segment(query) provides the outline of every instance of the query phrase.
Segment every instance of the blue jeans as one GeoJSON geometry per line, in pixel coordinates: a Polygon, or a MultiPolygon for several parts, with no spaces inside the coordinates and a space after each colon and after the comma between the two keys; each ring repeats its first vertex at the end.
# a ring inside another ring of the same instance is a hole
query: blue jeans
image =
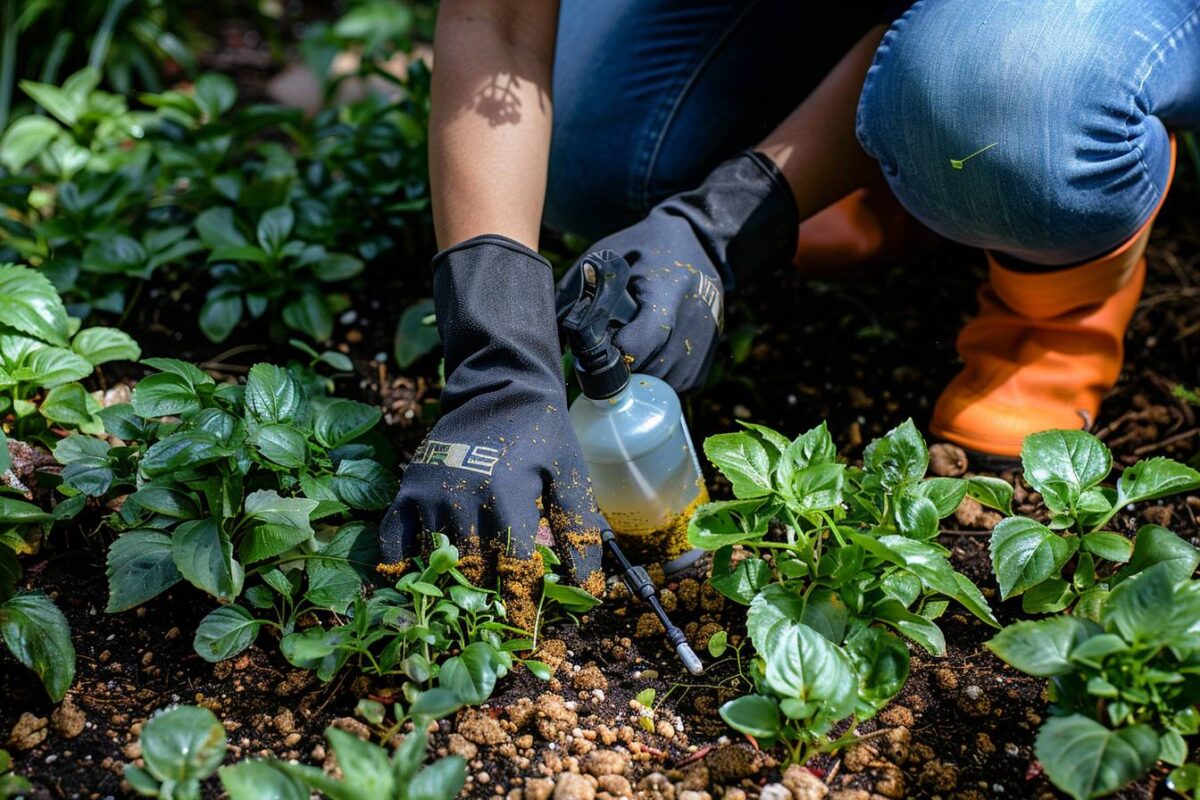
{"type": "Polygon", "coordinates": [[[947,238],[1042,265],[1062,265],[1087,260],[1119,246],[1147,222],[1162,197],[1170,166],[1168,128],[1200,127],[1200,1],[1191,0],[918,0],[888,31],[874,58],[860,100],[857,127],[862,146],[878,160],[896,196],[914,216],[947,238]]]}
{"type": "Polygon", "coordinates": [[[639,221],[661,199],[699,184],[712,168],[733,154],[756,144],[799,104],[849,48],[882,17],[895,0],[852,0],[835,12],[825,9],[826,21],[816,25],[805,3],[797,0],[562,0],[552,88],[554,117],[545,223],[550,227],[596,239],[639,221]]]}

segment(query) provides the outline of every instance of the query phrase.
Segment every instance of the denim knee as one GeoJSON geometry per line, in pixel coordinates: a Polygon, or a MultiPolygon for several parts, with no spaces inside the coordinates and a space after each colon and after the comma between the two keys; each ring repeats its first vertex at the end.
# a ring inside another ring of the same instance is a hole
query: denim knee
{"type": "MultiPolygon", "coordinates": [[[[1136,232],[1159,205],[1170,167],[1170,141],[1164,124],[1154,113],[1149,77],[1160,66],[1167,37],[1131,36],[1129,17],[1120,18],[1136,0],[1109,0],[1091,5],[1047,3],[1037,0],[920,0],[887,31],[866,78],[858,110],[857,131],[861,144],[877,160],[899,200],[927,226],[956,241],[1003,252],[1026,261],[1050,265],[1076,263],[1111,250],[1136,232]]],[[[1183,6],[1179,0],[1156,0],[1144,5],[1183,6]]],[[[1188,16],[1182,34],[1193,35],[1188,16]]]]}

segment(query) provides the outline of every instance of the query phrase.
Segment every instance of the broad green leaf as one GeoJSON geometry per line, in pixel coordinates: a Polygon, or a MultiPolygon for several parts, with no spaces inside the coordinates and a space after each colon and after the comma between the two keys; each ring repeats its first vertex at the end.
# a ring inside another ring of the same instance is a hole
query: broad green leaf
{"type": "Polygon", "coordinates": [[[727,551],[721,551],[726,554],[722,565],[717,564],[720,554],[714,561],[713,573],[709,580],[712,587],[729,599],[743,605],[749,605],[760,590],[771,581],[771,566],[761,558],[749,557],[743,559],[729,572],[728,567],[729,560],[727,551]]]}
{"type": "Polygon", "coordinates": [[[1062,578],[1052,577],[1030,588],[1021,595],[1023,611],[1027,614],[1046,614],[1061,611],[1071,605],[1076,597],[1076,592],[1070,583],[1062,578]]]}
{"type": "Polygon", "coordinates": [[[820,716],[830,725],[848,715],[853,710],[856,687],[853,667],[844,651],[816,631],[800,623],[785,620],[776,624],[768,634],[770,644],[764,656],[765,660],[764,680],[769,688],[781,697],[820,705],[820,716]]]}
{"type": "Polygon", "coordinates": [[[1083,431],[1054,430],[1028,435],[1024,441],[1021,456],[1025,479],[1041,494],[1048,509],[1055,514],[1073,514],[1082,492],[1106,479],[1112,468],[1112,456],[1107,447],[1094,436],[1083,431]]]}
{"type": "Polygon", "coordinates": [[[407,796],[407,800],[441,800],[458,796],[465,783],[466,777],[466,761],[462,756],[454,755],[439,759],[420,770],[409,782],[407,796]]]}
{"type": "Polygon", "coordinates": [[[211,249],[222,247],[238,247],[247,245],[248,241],[238,228],[235,222],[232,209],[218,206],[204,210],[196,217],[195,228],[202,242],[211,249]]]}
{"type": "Polygon", "coordinates": [[[1102,623],[1110,629],[1113,625],[1128,642],[1154,642],[1169,638],[1172,632],[1167,624],[1173,615],[1175,602],[1172,565],[1160,563],[1120,583],[1110,594],[1102,610],[1102,623]]]}
{"type": "Polygon", "coordinates": [[[351,441],[371,430],[379,422],[381,415],[379,408],[350,400],[336,400],[317,409],[315,413],[314,432],[319,442],[329,448],[334,448],[351,441]]]}
{"type": "Polygon", "coordinates": [[[456,692],[443,688],[436,687],[422,692],[410,708],[410,712],[415,716],[423,717],[431,719],[440,719],[454,713],[463,705],[456,692]]]}
{"type": "Polygon", "coordinates": [[[881,709],[899,693],[908,678],[910,661],[908,648],[900,638],[876,627],[863,627],[847,640],[845,648],[853,664],[858,680],[857,701],[859,718],[869,717],[881,709]]]}
{"type": "Polygon", "coordinates": [[[830,464],[836,461],[837,451],[829,432],[824,420],[817,426],[796,437],[788,446],[783,455],[792,461],[797,469],[818,464],[830,464]]]}
{"type": "Polygon", "coordinates": [[[893,489],[905,483],[919,481],[926,475],[929,463],[929,454],[925,442],[911,419],[890,431],[882,438],[874,441],[865,448],[863,456],[865,468],[870,472],[877,474],[886,488],[893,489]]]}
{"type": "Polygon", "coordinates": [[[771,740],[779,735],[781,728],[779,709],[775,701],[770,698],[759,695],[746,695],[725,703],[719,710],[720,717],[731,727],[740,732],[760,740],[771,740]]]}
{"type": "Polygon", "coordinates": [[[348,799],[363,800],[370,798],[388,798],[396,796],[395,784],[386,751],[373,743],[360,740],[355,735],[330,726],[326,731],[326,736],[332,746],[344,775],[343,784],[348,790],[344,796],[348,799]]]}
{"type": "Polygon", "coordinates": [[[1162,456],[1140,461],[1123,471],[1117,482],[1118,494],[1117,504],[1123,507],[1128,504],[1163,498],[1172,495],[1200,489],[1200,471],[1162,456]]]}
{"type": "Polygon", "coordinates": [[[1141,777],[1153,767],[1159,755],[1159,738],[1148,725],[1138,725],[1112,730],[1089,718],[1076,714],[1066,717],[1054,717],[1047,720],[1039,731],[1034,752],[1053,784],[1076,800],[1088,800],[1105,796],[1141,777]]]}
{"type": "Polygon", "coordinates": [[[935,507],[939,520],[954,513],[968,492],[969,482],[958,478],[935,477],[920,482],[913,487],[913,493],[918,496],[928,498],[935,507]]]}
{"type": "Polygon", "coordinates": [[[39,592],[16,594],[0,605],[0,636],[14,657],[38,675],[51,699],[56,703],[62,699],[73,683],[75,674],[75,653],[70,636],[70,627],[64,615],[48,597],[39,592]]]}
{"type": "Polygon", "coordinates": [[[309,421],[309,404],[302,387],[286,369],[271,364],[256,364],[251,369],[246,383],[245,402],[247,416],[261,424],[284,423],[303,429],[309,421]]]}
{"type": "Polygon", "coordinates": [[[102,327],[91,327],[82,330],[72,339],[71,346],[74,351],[85,359],[93,366],[117,360],[137,361],[141,354],[138,344],[126,333],[117,329],[102,327]]]}
{"type": "Polygon", "coordinates": [[[263,524],[255,527],[243,535],[238,550],[239,560],[246,564],[251,564],[281,555],[311,538],[312,534],[311,527],[299,528],[273,524],[263,524]]]}
{"type": "Polygon", "coordinates": [[[793,473],[791,481],[791,490],[796,499],[797,505],[802,511],[827,511],[838,507],[842,501],[842,491],[846,465],[833,463],[834,464],[817,464],[797,469],[793,473]]]}
{"type": "Polygon", "coordinates": [[[224,759],[227,741],[223,727],[213,712],[205,708],[185,705],[158,712],[145,723],[140,739],[141,747],[147,770],[159,780],[180,783],[203,780],[215,772],[224,759]]]}
{"type": "Polygon", "coordinates": [[[352,508],[363,510],[383,509],[389,506],[395,493],[395,477],[378,462],[367,459],[347,459],[340,462],[334,476],[333,483],[334,489],[340,499],[352,508]]]}
{"type": "Polygon", "coordinates": [[[175,519],[193,519],[200,515],[200,508],[192,495],[181,489],[149,483],[131,495],[128,500],[153,513],[175,519]]]}
{"type": "Polygon", "coordinates": [[[142,244],[132,237],[110,233],[87,247],[83,255],[83,268],[89,272],[105,275],[133,275],[144,273],[149,256],[142,244]]]}
{"type": "Polygon", "coordinates": [[[497,669],[499,662],[495,648],[485,642],[474,642],[466,647],[459,656],[450,658],[442,664],[439,674],[439,683],[442,688],[452,691],[465,705],[476,705],[485,701],[490,697],[499,676],[497,669]]]}
{"type": "Polygon", "coordinates": [[[109,613],[124,611],[137,606],[151,599],[177,583],[182,577],[175,565],[172,554],[172,542],[169,536],[159,531],[139,529],[127,532],[120,536],[110,545],[107,557],[107,572],[109,591],[109,599],[105,610],[109,613]]]}
{"type": "Polygon", "coordinates": [[[849,610],[839,596],[832,590],[822,587],[815,589],[809,594],[800,618],[801,622],[819,633],[834,644],[841,644],[849,622],[849,610]]]}
{"type": "Polygon", "coordinates": [[[754,513],[763,506],[763,499],[748,500],[719,501],[701,505],[688,523],[688,541],[691,546],[710,551],[726,546],[762,538],[767,533],[769,519],[754,513]]]}
{"type": "Polygon", "coordinates": [[[62,131],[58,124],[44,116],[29,115],[12,122],[0,140],[0,163],[11,173],[18,173],[44,150],[62,131]]]}
{"type": "Polygon", "coordinates": [[[211,376],[193,364],[178,359],[155,357],[142,359],[141,364],[160,371],[177,375],[185,379],[194,388],[214,385],[215,381],[211,376]]]}
{"type": "Polygon", "coordinates": [[[295,220],[295,215],[289,206],[280,206],[266,211],[260,219],[257,228],[257,240],[262,248],[273,255],[278,255],[291,233],[295,220]]]}
{"type": "Polygon", "coordinates": [[[268,524],[277,525],[306,530],[311,532],[310,517],[318,505],[318,501],[299,497],[282,497],[273,490],[257,490],[246,496],[244,509],[247,515],[268,524]]]}
{"type": "Polygon", "coordinates": [[[1034,520],[1022,517],[1011,517],[1001,521],[993,530],[990,545],[993,571],[997,578],[1003,600],[1019,594],[1049,578],[1059,576],[1063,567],[1075,551],[1078,539],[1068,540],[1034,520]]]}
{"type": "Polygon", "coordinates": [[[1101,629],[1092,622],[1072,616],[1058,616],[1037,620],[1020,621],[1006,627],[985,645],[1001,659],[1022,672],[1038,677],[1050,677],[1067,674],[1076,668],[1069,657],[1074,650],[1089,639],[1101,633],[1101,629]]]}
{"type": "Polygon", "coordinates": [[[246,760],[231,766],[224,766],[219,769],[221,785],[229,795],[230,800],[309,800],[311,793],[299,780],[274,766],[272,762],[261,760],[246,760]]]}
{"type": "Polygon", "coordinates": [[[108,442],[89,436],[78,434],[72,434],[61,440],[54,446],[53,453],[55,458],[59,463],[64,465],[87,459],[107,459],[111,448],[108,442]]]}
{"type": "Polygon", "coordinates": [[[96,419],[92,412],[92,404],[86,391],[79,383],[70,383],[50,389],[39,408],[41,414],[53,422],[80,427],[87,426],[96,419]]]}
{"type": "Polygon", "coordinates": [[[162,372],[150,375],[139,381],[132,391],[132,403],[134,411],[142,417],[154,418],[166,416],[178,416],[197,411],[202,407],[193,385],[185,378],[174,373],[162,372]]]}
{"type": "Polygon", "coordinates": [[[875,604],[871,610],[875,618],[890,625],[902,634],[922,646],[931,654],[939,657],[945,655],[946,649],[944,636],[939,627],[932,621],[909,611],[900,603],[893,599],[888,599],[875,604]]]}
{"type": "Polygon", "coordinates": [[[967,479],[967,495],[983,505],[1008,515],[1012,515],[1013,486],[1001,478],[986,476],[973,476],[967,479]]]}
{"type": "Polygon", "coordinates": [[[780,621],[788,620],[800,622],[804,613],[804,604],[802,599],[781,584],[773,583],[762,590],[750,603],[750,609],[747,614],[747,632],[752,643],[760,653],[770,648],[769,633],[780,621]]]}
{"type": "Polygon", "coordinates": [[[14,523],[18,524],[52,522],[54,517],[33,504],[4,495],[0,495],[0,523],[14,523]]]}
{"type": "Polygon", "coordinates": [[[243,314],[243,301],[239,294],[224,293],[226,294],[210,294],[200,309],[198,321],[201,331],[211,342],[218,343],[225,341],[241,321],[243,314]]]}
{"type": "Polygon", "coordinates": [[[143,473],[152,477],[185,468],[192,469],[232,455],[213,434],[202,430],[190,430],[170,435],[149,446],[139,465],[143,473]]]}
{"type": "Polygon", "coordinates": [[[1129,562],[1117,575],[1118,580],[1124,580],[1157,564],[1166,563],[1170,565],[1171,581],[1176,582],[1191,577],[1200,564],[1200,551],[1168,529],[1157,525],[1145,525],[1138,530],[1129,562]]]}
{"type": "Polygon", "coordinates": [[[271,423],[258,427],[250,437],[250,441],[265,458],[284,467],[297,468],[302,467],[307,463],[308,451],[308,441],[304,433],[288,424],[271,423]]]}
{"type": "Polygon", "coordinates": [[[717,434],[706,438],[703,446],[706,456],[731,482],[734,494],[740,500],[768,495],[771,489],[771,466],[768,453],[764,445],[750,433],[738,433],[717,434]]]}
{"type": "Polygon", "coordinates": [[[362,272],[365,265],[360,259],[344,254],[331,254],[313,263],[311,267],[314,277],[318,280],[324,282],[334,282],[347,280],[356,276],[362,272]]]}
{"type": "Polygon", "coordinates": [[[91,497],[102,497],[112,485],[115,476],[106,459],[86,457],[65,466],[61,474],[64,484],[91,497]]]}
{"type": "Polygon", "coordinates": [[[285,323],[289,328],[304,333],[317,342],[326,342],[333,334],[333,314],[325,297],[314,291],[305,291],[298,297],[288,302],[282,310],[282,316],[285,323]]]}
{"type": "Polygon", "coordinates": [[[210,118],[215,119],[233,107],[237,99],[237,89],[233,80],[225,75],[214,73],[207,73],[197,77],[194,88],[195,101],[201,110],[210,118]]]}
{"type": "Polygon", "coordinates": [[[939,510],[932,500],[915,492],[902,491],[895,498],[895,514],[899,529],[905,536],[915,539],[926,540],[935,538],[939,532],[939,510]]]}
{"type": "Polygon", "coordinates": [[[563,609],[572,613],[585,613],[600,604],[600,600],[581,588],[559,584],[551,581],[543,583],[543,591],[546,597],[558,603],[563,609]]]}
{"type": "Polygon", "coordinates": [[[1081,540],[1082,548],[1096,556],[1112,562],[1125,563],[1130,559],[1133,547],[1133,543],[1128,539],[1116,533],[1104,532],[1095,532],[1084,535],[1081,540]]]}
{"type": "Polygon", "coordinates": [[[99,73],[95,68],[90,67],[68,78],[61,88],[52,84],[25,80],[20,81],[19,87],[38,104],[65,125],[74,126],[86,108],[88,95],[94,90],[99,80],[99,73]]]}
{"type": "Polygon", "coordinates": [[[45,347],[34,351],[29,356],[23,369],[18,371],[17,375],[28,382],[44,388],[56,387],[75,381],[81,380],[92,374],[93,367],[85,358],[68,349],[57,347],[45,347]]]}
{"type": "Polygon", "coordinates": [[[225,602],[231,602],[240,594],[244,575],[242,565],[234,559],[231,544],[227,536],[222,533],[216,521],[206,519],[185,521],[176,528],[172,540],[172,553],[175,564],[183,578],[204,591],[225,602]]]}
{"type": "Polygon", "coordinates": [[[369,582],[374,574],[375,565],[379,563],[378,534],[374,526],[359,522],[351,522],[340,527],[332,540],[321,552],[320,557],[310,558],[307,563],[309,587],[304,597],[319,607],[341,611],[359,594],[363,584],[369,582]]]}
{"type": "Polygon", "coordinates": [[[241,606],[235,604],[220,607],[211,612],[201,620],[194,637],[193,646],[196,653],[208,662],[217,662],[241,653],[253,643],[263,622],[254,618],[249,611],[241,606]]]}

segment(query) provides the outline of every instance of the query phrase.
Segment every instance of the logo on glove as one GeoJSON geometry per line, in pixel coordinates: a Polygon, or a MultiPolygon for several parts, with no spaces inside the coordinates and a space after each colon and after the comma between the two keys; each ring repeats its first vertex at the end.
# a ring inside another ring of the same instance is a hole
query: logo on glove
{"type": "Polygon", "coordinates": [[[708,306],[719,330],[723,330],[723,305],[721,288],[709,277],[701,273],[698,279],[697,295],[700,300],[708,306]]]}
{"type": "Polygon", "coordinates": [[[491,476],[495,465],[499,460],[501,453],[497,448],[479,445],[471,445],[463,443],[450,443],[426,439],[417,449],[412,460],[413,464],[443,465],[491,476]]]}

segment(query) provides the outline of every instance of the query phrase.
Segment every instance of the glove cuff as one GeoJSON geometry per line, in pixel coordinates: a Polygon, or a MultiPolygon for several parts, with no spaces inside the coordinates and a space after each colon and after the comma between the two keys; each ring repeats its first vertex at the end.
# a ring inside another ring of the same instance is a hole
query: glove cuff
{"type": "Polygon", "coordinates": [[[795,200],[790,187],[776,164],[767,155],[753,151],[746,151],[719,165],[701,187],[700,194],[705,194],[713,233],[715,262],[721,273],[726,291],[733,289],[738,282],[749,283],[760,274],[779,264],[790,262],[795,252],[799,221],[795,200]]]}
{"type": "Polygon", "coordinates": [[[553,273],[549,262],[525,245],[503,236],[486,235],[473,238],[440,252],[433,260],[433,290],[438,329],[444,345],[446,374],[475,387],[489,386],[493,376],[514,369],[535,380],[562,383],[561,354],[555,315],[553,273]]]}
{"type": "Polygon", "coordinates": [[[442,263],[456,254],[483,245],[493,245],[510,251],[541,263],[548,269],[552,270],[551,263],[535,251],[520,242],[499,234],[483,234],[471,238],[438,252],[432,259],[432,270],[436,273],[442,263]]]}

